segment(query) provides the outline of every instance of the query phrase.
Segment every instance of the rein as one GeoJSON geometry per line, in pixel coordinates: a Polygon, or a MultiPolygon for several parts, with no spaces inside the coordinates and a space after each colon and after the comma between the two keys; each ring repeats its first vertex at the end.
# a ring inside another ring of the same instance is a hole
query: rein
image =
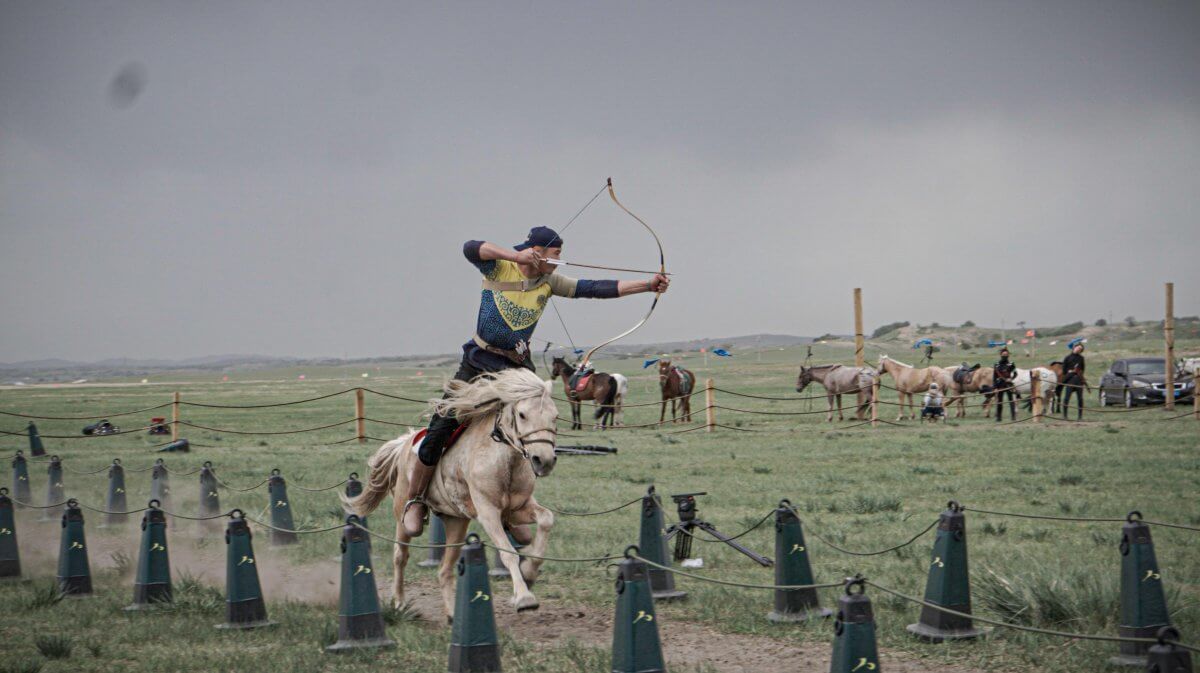
{"type": "MultiPolygon", "coordinates": [[[[548,427],[538,428],[521,434],[511,439],[500,425],[503,407],[497,411],[491,435],[493,441],[504,444],[521,454],[524,459],[531,460],[527,447],[528,444],[544,443],[552,446],[556,445],[557,427],[548,427]],[[548,439],[542,438],[526,439],[531,435],[548,431],[553,437],[548,439]]],[[[513,415],[513,428],[517,429],[515,409],[513,415]]]]}

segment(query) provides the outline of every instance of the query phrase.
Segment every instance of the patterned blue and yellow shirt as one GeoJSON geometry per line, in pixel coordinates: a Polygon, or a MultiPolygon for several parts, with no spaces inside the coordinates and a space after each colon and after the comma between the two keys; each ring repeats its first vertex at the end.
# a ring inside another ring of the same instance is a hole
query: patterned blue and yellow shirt
{"type": "MultiPolygon", "coordinates": [[[[526,278],[517,264],[506,260],[482,260],[479,251],[483,241],[468,241],[463,248],[464,256],[479,269],[486,283],[525,283],[530,288],[523,290],[504,290],[483,288],[475,333],[486,343],[501,349],[529,352],[529,342],[551,296],[574,298],[614,298],[618,296],[616,280],[579,280],[552,273],[541,278],[542,282],[526,278]]],[[[473,340],[463,345],[465,358],[476,368],[487,371],[496,371],[514,366],[506,358],[483,350],[473,340]]],[[[532,368],[532,360],[528,359],[526,364],[532,368]]]]}

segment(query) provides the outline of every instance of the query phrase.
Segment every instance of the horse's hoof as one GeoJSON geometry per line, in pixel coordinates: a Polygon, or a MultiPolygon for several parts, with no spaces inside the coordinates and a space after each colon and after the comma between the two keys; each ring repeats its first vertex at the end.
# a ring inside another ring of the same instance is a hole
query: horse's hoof
{"type": "Polygon", "coordinates": [[[514,598],[513,604],[517,611],[518,612],[537,610],[540,606],[539,602],[533,594],[527,594],[529,595],[519,598],[514,598]]]}

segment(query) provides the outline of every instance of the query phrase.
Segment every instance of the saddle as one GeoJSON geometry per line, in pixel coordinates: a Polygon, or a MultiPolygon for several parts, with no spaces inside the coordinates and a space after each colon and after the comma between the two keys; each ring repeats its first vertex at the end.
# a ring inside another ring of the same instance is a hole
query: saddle
{"type": "MultiPolygon", "coordinates": [[[[444,450],[449,450],[456,442],[469,426],[469,423],[461,423],[452,433],[445,445],[444,450]]],[[[418,451],[423,440],[429,428],[423,428],[414,435],[412,442],[412,447],[414,454],[418,451]]]]}
{"type": "Polygon", "coordinates": [[[594,371],[590,368],[577,370],[569,379],[569,390],[578,393],[584,392],[589,384],[594,371]]]}
{"type": "Polygon", "coordinates": [[[977,363],[969,368],[965,362],[958,369],[953,372],[953,381],[957,384],[964,385],[970,382],[973,378],[974,372],[979,369],[981,365],[977,363]]]}
{"type": "Polygon", "coordinates": [[[683,393],[691,392],[694,382],[689,372],[678,367],[672,367],[673,371],[676,373],[680,380],[680,391],[683,393]]]}

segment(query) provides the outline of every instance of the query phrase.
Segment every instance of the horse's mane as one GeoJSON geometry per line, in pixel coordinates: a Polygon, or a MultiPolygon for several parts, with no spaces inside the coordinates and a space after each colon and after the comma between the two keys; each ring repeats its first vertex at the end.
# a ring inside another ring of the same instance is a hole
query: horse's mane
{"type": "Polygon", "coordinates": [[[469,382],[451,380],[446,386],[447,398],[430,400],[432,410],[439,415],[453,414],[461,423],[492,414],[504,405],[531,398],[542,397],[544,402],[552,404],[551,391],[553,382],[545,381],[527,369],[519,368],[484,374],[469,382]]]}
{"type": "Polygon", "coordinates": [[[827,364],[810,366],[804,367],[809,370],[824,369],[829,369],[833,368],[842,367],[843,365],[839,363],[835,363],[831,364],[827,364]]]}
{"type": "Polygon", "coordinates": [[[897,364],[905,368],[911,369],[915,367],[893,358],[886,354],[882,354],[880,359],[885,359],[897,364]]]}

